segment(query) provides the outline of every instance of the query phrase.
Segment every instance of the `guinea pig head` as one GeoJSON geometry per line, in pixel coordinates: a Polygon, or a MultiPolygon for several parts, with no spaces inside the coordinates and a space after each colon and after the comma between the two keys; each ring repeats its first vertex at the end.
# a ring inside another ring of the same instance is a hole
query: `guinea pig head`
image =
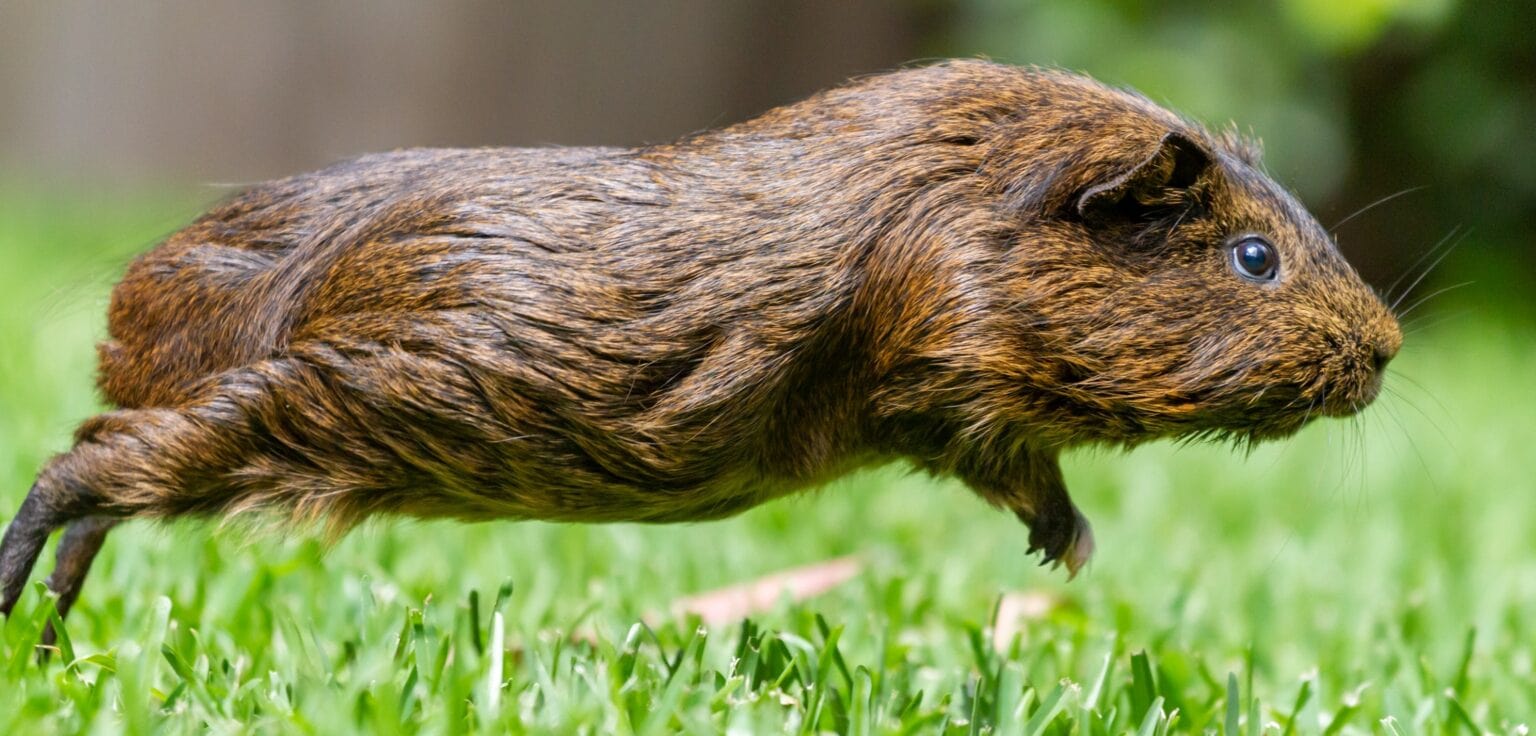
{"type": "Polygon", "coordinates": [[[1033,372],[1053,422],[1064,424],[1063,440],[1132,443],[1160,436],[1209,437],[1250,442],[1291,434],[1316,416],[1344,416],[1360,410],[1377,396],[1387,362],[1395,355],[1403,339],[1395,317],[1341,255],[1333,239],[1296,199],[1259,170],[1255,150],[1234,138],[1217,138],[1195,127],[1131,124],[1114,145],[1086,144],[1072,153],[1074,175],[1057,175],[1032,204],[1007,256],[1008,291],[1017,295],[1015,312],[1026,317],[1011,328],[1032,331],[1053,363],[1033,372]]]}

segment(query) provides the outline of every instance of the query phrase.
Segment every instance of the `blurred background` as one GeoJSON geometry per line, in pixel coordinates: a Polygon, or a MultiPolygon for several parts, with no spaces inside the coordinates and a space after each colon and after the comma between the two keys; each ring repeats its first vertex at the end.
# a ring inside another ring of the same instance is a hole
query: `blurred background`
{"type": "Polygon", "coordinates": [[[536,0],[429,3],[395,0],[268,3],[68,0],[0,5],[0,182],[9,189],[83,199],[162,195],[200,207],[235,185],[308,169],[360,153],[405,146],[638,144],[734,122],[851,77],[937,57],[973,56],[1086,71],[1108,82],[1130,86],[1214,126],[1233,121],[1265,142],[1270,171],[1297,191],[1327,225],[1382,197],[1412,189],[1340,228],[1340,243],[1369,279],[1384,288],[1444,236],[1467,238],[1419,292],[1473,279],[1493,309],[1527,309],[1536,216],[1536,45],[1530,42],[1531,3],[1472,3],[1455,0],[1284,0],[1266,3],[1134,2],[1130,0],[651,0],[536,0]]]}

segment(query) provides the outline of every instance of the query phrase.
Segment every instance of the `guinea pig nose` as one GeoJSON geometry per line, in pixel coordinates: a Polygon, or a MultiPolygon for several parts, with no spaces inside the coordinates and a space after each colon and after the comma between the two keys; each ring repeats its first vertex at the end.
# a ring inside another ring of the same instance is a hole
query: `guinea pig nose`
{"type": "Polygon", "coordinates": [[[1376,341],[1373,347],[1373,364],[1375,371],[1379,373],[1385,370],[1388,363],[1394,358],[1398,351],[1399,343],[1392,341],[1376,341]]]}

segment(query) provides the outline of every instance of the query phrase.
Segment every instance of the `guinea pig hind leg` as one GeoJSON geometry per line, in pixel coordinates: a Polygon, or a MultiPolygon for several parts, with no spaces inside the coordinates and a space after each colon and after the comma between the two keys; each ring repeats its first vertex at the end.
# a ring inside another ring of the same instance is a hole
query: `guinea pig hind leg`
{"type": "MultiPolygon", "coordinates": [[[[293,353],[222,373],[184,406],[117,410],[80,438],[72,449],[54,459],[40,477],[38,489],[85,488],[92,493],[63,514],[53,513],[31,527],[50,529],[84,517],[133,518],[211,517],[267,509],[301,522],[321,522],[330,533],[341,533],[369,514],[390,511],[426,516],[447,505],[426,466],[444,476],[454,471],[444,459],[485,447],[478,425],[491,410],[473,394],[476,384],[452,361],[379,348],[379,354],[309,344],[294,346],[293,353]]],[[[73,597],[110,522],[98,527],[84,523],[61,544],[55,591],[73,597]]],[[[25,557],[29,569],[37,551],[18,545],[14,554],[8,537],[5,559],[25,557]]],[[[11,567],[6,568],[6,584],[11,585],[11,567]]]]}

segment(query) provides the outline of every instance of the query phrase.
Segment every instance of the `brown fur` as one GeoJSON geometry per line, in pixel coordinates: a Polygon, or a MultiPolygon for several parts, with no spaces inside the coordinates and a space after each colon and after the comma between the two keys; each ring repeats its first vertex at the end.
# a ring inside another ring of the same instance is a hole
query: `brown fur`
{"type": "MultiPolygon", "coordinates": [[[[410,150],[371,156],[254,188],[210,212],[134,263],[113,295],[100,386],[118,409],[85,423],[73,449],[48,464],[7,536],[1,568],[10,607],[48,530],[78,518],[213,514],[272,507],[345,527],[376,512],[432,517],[671,521],[722,517],[870,464],[903,459],[931,472],[955,476],[1032,526],[1031,543],[1075,572],[1092,550],[1087,524],[1069,500],[1056,459],[1062,449],[1085,444],[1129,445],[1160,437],[1224,437],[1247,442],[1289,434],[1317,415],[1354,412],[1370,401],[1401,338],[1395,321],[1300,204],[1258,170],[1255,151],[1232,135],[1215,136],[1139,97],[1070,75],[966,60],[868,78],[735,126],[645,148],[410,150]],[[1265,234],[1282,254],[1280,281],[1256,285],[1231,272],[1227,243],[1242,232],[1265,234]]],[[[94,546],[60,548],[82,576],[94,546]]]]}

